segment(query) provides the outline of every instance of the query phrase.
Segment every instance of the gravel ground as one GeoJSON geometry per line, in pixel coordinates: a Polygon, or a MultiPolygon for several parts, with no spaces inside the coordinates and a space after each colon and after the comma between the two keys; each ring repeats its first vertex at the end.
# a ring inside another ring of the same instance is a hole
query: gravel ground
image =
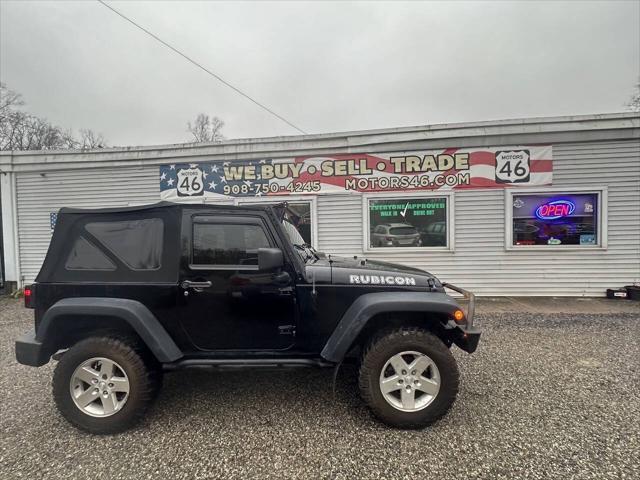
{"type": "Polygon", "coordinates": [[[386,428],[377,423],[358,399],[354,369],[341,369],[337,399],[332,398],[331,371],[322,370],[214,372],[193,369],[167,375],[162,393],[140,428],[112,437],[93,437],[71,428],[56,412],[49,389],[54,363],[38,369],[17,365],[13,352],[13,340],[31,327],[31,313],[20,307],[19,301],[0,298],[0,478],[202,479],[207,478],[445,478],[583,478],[604,479],[637,478],[640,471],[640,314],[578,315],[488,314],[482,319],[485,332],[478,352],[471,356],[454,349],[461,371],[461,391],[452,411],[436,425],[422,431],[403,431],[386,428]]]}

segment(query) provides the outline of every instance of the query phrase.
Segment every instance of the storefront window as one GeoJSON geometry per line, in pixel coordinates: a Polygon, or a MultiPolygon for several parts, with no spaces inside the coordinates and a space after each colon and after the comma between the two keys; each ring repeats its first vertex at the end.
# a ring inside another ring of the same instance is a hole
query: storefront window
{"type": "Polygon", "coordinates": [[[552,194],[513,194],[512,199],[512,244],[518,246],[531,245],[556,245],[595,246],[599,244],[598,233],[598,208],[599,202],[598,193],[556,193],[552,194]]]}
{"type": "Polygon", "coordinates": [[[447,217],[448,199],[444,197],[426,197],[418,198],[368,199],[369,225],[369,248],[412,248],[447,247],[448,230],[447,217]]]}

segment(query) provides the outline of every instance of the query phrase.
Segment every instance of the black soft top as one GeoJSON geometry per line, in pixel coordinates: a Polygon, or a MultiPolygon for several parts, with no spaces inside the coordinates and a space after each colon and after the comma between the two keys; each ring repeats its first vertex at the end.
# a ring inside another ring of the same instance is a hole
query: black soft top
{"type": "Polygon", "coordinates": [[[271,208],[276,208],[281,205],[286,205],[286,203],[265,205],[241,205],[241,206],[222,204],[205,204],[199,203],[195,204],[189,203],[184,204],[165,201],[161,201],[153,204],[135,206],[119,207],[110,207],[91,209],[87,209],[68,207],[64,207],[59,210],[59,214],[91,214],[141,212],[158,209],[182,209],[186,208],[193,209],[204,208],[202,209],[245,210],[267,210],[271,208]]]}
{"type": "Polygon", "coordinates": [[[178,204],[170,202],[162,201],[153,204],[123,207],[109,207],[93,209],[86,209],[70,207],[64,207],[59,210],[59,214],[83,214],[106,213],[131,212],[148,210],[160,208],[169,208],[182,206],[178,204]]]}
{"type": "Polygon", "coordinates": [[[136,206],[93,209],[64,208],[60,209],[47,255],[36,280],[40,283],[172,283],[177,281],[181,255],[180,235],[183,210],[218,210],[222,212],[264,212],[274,220],[284,205],[243,205],[181,204],[169,202],[160,202],[155,204],[136,206]]]}

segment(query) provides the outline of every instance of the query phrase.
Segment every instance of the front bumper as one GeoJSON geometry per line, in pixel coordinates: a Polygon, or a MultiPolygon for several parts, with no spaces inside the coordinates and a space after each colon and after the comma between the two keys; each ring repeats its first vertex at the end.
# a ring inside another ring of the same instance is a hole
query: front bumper
{"type": "Polygon", "coordinates": [[[475,296],[472,292],[448,283],[442,283],[443,287],[460,293],[467,301],[467,307],[465,313],[465,317],[466,323],[462,325],[457,324],[452,334],[452,340],[461,349],[469,353],[473,353],[477,348],[480,338],[481,330],[474,326],[475,306],[475,296]]]}
{"type": "Polygon", "coordinates": [[[473,353],[477,349],[481,334],[481,330],[475,327],[466,328],[466,327],[459,326],[453,330],[451,336],[454,343],[463,350],[469,353],[473,353]]]}
{"type": "Polygon", "coordinates": [[[31,331],[16,340],[15,345],[15,352],[17,361],[21,364],[38,367],[44,365],[49,362],[51,355],[45,348],[41,342],[37,340],[35,331],[31,331]]]}

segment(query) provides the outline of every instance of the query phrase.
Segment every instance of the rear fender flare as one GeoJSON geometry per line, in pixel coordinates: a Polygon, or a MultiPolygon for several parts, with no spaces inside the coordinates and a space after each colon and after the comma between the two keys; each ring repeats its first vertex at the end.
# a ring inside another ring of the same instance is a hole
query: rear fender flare
{"type": "Polygon", "coordinates": [[[436,292],[382,292],[365,294],[357,298],[344,314],[339,323],[322,350],[321,355],[326,361],[337,362],[342,361],[361,332],[371,318],[381,313],[410,312],[434,313],[451,315],[456,310],[460,308],[454,299],[444,293],[436,292]]]}
{"type": "MultiPolygon", "coordinates": [[[[60,322],[66,321],[64,317],[75,316],[119,318],[131,326],[161,364],[176,361],[184,355],[160,323],[147,307],[135,300],[115,298],[87,297],[62,299],[49,308],[44,315],[37,331],[35,340],[46,345],[60,322]]],[[[57,349],[53,345],[53,354],[57,349]]]]}

